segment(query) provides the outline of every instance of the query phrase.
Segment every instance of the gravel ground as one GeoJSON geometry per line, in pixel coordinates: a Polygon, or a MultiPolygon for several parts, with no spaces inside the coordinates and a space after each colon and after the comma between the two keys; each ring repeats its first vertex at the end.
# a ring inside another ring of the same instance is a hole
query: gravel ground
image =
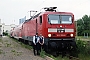
{"type": "Polygon", "coordinates": [[[34,56],[33,51],[25,48],[21,46],[21,45],[10,38],[6,36],[1,37],[3,38],[0,37],[0,60],[48,60],[44,58],[42,58],[39,56],[34,56]]]}

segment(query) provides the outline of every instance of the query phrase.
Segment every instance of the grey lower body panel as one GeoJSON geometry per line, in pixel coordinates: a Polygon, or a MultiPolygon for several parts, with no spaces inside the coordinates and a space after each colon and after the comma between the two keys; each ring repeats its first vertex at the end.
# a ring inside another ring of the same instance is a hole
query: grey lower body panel
{"type": "Polygon", "coordinates": [[[70,40],[75,40],[75,38],[45,38],[46,42],[47,40],[50,41],[54,40],[57,41],[58,40],[59,41],[64,40],[68,41],[68,40],[72,41],[70,40]]]}
{"type": "Polygon", "coordinates": [[[22,39],[30,41],[33,41],[33,36],[23,36],[22,39]]]}
{"type": "Polygon", "coordinates": [[[44,41],[47,46],[48,44],[48,42],[53,41],[54,42],[58,41],[58,42],[62,41],[60,42],[65,41],[70,42],[71,41],[75,41],[75,38],[44,38],[44,41]]]}

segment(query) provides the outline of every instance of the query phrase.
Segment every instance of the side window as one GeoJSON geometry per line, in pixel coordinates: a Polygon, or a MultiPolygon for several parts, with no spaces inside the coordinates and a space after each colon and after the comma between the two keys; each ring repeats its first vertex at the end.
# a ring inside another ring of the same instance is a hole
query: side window
{"type": "Polygon", "coordinates": [[[22,28],[23,30],[23,26],[22,24],[22,28]]]}
{"type": "Polygon", "coordinates": [[[42,24],[42,16],[40,16],[40,24],[42,24]]]}

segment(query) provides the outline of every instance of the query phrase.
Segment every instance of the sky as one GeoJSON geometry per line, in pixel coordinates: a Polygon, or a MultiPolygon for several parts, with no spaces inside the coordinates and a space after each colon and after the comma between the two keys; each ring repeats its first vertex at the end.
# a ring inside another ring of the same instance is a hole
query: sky
{"type": "Polygon", "coordinates": [[[90,14],[90,0],[0,0],[0,15],[1,23],[5,23],[7,25],[14,24],[18,25],[19,23],[19,19],[24,18],[26,16],[27,19],[30,18],[30,12],[28,11],[33,10],[34,10],[38,11],[45,7],[54,7],[52,6],[57,7],[57,10],[61,12],[72,12],[74,14],[75,18],[75,20],[82,18],[85,14],[89,16],[90,14]]]}

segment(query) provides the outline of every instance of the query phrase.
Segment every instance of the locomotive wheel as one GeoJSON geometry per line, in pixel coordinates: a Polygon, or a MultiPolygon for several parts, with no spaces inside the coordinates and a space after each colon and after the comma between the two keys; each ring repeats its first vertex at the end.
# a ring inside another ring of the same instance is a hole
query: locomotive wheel
{"type": "Polygon", "coordinates": [[[27,44],[28,44],[28,40],[24,40],[24,43],[27,44]]]}
{"type": "Polygon", "coordinates": [[[50,53],[50,48],[49,50],[48,45],[45,44],[44,47],[44,49],[46,53],[50,53]]]}
{"type": "Polygon", "coordinates": [[[28,41],[28,43],[31,47],[32,44],[31,41],[28,41]]]}
{"type": "Polygon", "coordinates": [[[73,41],[72,43],[71,41],[71,45],[73,48],[71,50],[71,55],[75,57],[79,57],[78,56],[77,46],[75,41],[73,41]]]}
{"type": "Polygon", "coordinates": [[[23,39],[19,38],[19,42],[21,42],[21,40],[23,39]]]}
{"type": "Polygon", "coordinates": [[[23,38],[21,41],[23,44],[25,42],[23,38]]]}

